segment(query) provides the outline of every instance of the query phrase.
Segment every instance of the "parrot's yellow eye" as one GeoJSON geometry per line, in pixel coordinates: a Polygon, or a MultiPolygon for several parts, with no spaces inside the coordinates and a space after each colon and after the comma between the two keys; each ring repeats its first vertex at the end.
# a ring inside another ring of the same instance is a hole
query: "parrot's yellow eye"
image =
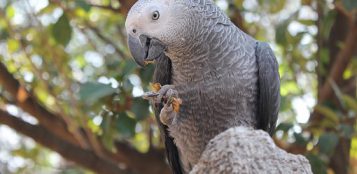
{"type": "Polygon", "coordinates": [[[160,16],[160,13],[158,11],[154,11],[152,15],[152,19],[154,20],[158,20],[160,16]]]}

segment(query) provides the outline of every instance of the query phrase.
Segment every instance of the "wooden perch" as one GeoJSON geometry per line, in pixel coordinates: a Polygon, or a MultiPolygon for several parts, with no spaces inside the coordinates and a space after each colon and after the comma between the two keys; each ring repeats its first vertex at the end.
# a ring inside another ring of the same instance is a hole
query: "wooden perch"
{"type": "Polygon", "coordinates": [[[283,173],[288,174],[292,173],[307,174],[312,174],[311,167],[307,159],[301,155],[294,155],[286,152],[275,145],[269,134],[261,130],[252,130],[254,129],[238,126],[240,127],[231,128],[218,135],[209,142],[198,163],[189,174],[232,173],[283,173]]]}

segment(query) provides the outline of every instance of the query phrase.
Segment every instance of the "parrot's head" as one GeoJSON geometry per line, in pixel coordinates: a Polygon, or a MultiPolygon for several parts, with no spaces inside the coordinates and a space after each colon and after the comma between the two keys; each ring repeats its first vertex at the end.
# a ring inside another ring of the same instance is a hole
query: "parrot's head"
{"type": "Polygon", "coordinates": [[[146,63],[154,60],[165,54],[165,53],[170,47],[180,45],[185,39],[179,36],[185,26],[183,20],[185,15],[181,7],[174,3],[175,0],[139,0],[133,5],[128,14],[125,24],[126,30],[128,37],[128,46],[133,57],[139,65],[144,66],[146,63]]]}

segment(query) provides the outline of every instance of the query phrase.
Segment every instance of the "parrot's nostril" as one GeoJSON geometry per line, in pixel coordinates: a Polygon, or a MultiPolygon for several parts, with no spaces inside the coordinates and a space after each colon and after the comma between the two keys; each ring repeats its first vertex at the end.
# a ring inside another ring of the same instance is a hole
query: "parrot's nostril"
{"type": "Polygon", "coordinates": [[[133,29],[132,32],[135,33],[136,33],[136,29],[133,29]]]}

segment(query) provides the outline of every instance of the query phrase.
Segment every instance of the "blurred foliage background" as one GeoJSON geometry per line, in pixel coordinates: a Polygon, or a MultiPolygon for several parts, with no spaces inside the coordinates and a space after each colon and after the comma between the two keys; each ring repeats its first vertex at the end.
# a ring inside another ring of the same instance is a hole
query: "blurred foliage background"
{"type": "MultiPolygon", "coordinates": [[[[142,69],[137,67],[127,50],[124,23],[126,14],[136,0],[0,0],[0,172],[4,174],[11,173],[147,173],[170,173],[165,159],[162,142],[148,102],[140,98],[144,91],[149,91],[149,85],[153,71],[153,66],[142,69]]],[[[216,2],[231,18],[233,22],[243,30],[259,40],[269,42],[277,56],[280,67],[282,103],[277,128],[274,137],[277,145],[292,153],[303,154],[310,160],[314,173],[318,174],[333,173],[340,174],[357,173],[357,142],[356,129],[357,99],[356,95],[357,73],[357,0],[217,0],[216,2]]]]}

